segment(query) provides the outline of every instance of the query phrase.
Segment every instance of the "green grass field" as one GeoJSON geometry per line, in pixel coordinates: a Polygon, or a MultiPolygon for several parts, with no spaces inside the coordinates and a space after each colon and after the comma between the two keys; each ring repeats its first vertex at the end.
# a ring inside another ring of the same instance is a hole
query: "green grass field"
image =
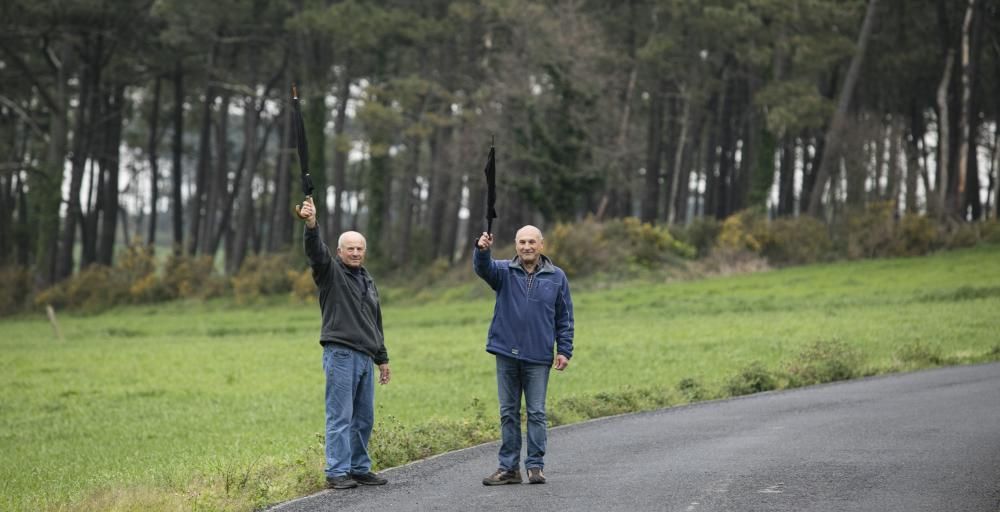
{"type": "MultiPolygon", "coordinates": [[[[257,306],[236,306],[230,301],[190,302],[122,308],[94,316],[60,315],[62,342],[42,315],[0,321],[0,509],[143,510],[246,510],[309,492],[321,485],[323,409],[321,351],[316,340],[320,315],[316,304],[292,304],[281,297],[257,306]]],[[[550,420],[565,424],[603,414],[682,403],[692,398],[677,387],[683,378],[696,384],[700,399],[727,396],[727,382],[755,361],[778,374],[778,387],[789,385],[782,372],[802,351],[819,342],[840,344],[859,353],[856,376],[929,366],[1000,359],[1000,246],[984,246],[918,258],[838,263],[692,281],[621,284],[609,287],[576,283],[576,350],[568,371],[552,374],[549,397],[550,420]]],[[[484,337],[493,308],[487,286],[469,274],[468,284],[441,292],[441,299],[417,301],[391,296],[383,311],[394,380],[377,390],[378,424],[372,450],[380,469],[418,457],[497,436],[494,361],[484,350],[484,337]]]]}

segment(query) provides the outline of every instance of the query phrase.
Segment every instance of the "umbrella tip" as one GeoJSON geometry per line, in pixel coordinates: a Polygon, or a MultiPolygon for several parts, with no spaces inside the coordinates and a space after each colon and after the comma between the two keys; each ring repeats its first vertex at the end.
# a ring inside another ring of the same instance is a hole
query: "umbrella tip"
{"type": "Polygon", "coordinates": [[[291,91],[293,99],[298,99],[298,95],[296,83],[295,85],[294,81],[291,85],[291,91]]]}

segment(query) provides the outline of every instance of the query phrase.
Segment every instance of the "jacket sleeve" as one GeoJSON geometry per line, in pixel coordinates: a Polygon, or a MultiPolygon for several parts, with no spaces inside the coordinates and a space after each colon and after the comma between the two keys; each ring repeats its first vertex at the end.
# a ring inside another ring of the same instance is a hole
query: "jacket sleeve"
{"type": "Polygon", "coordinates": [[[311,269],[312,267],[314,281],[318,284],[324,282],[331,268],[332,260],[327,245],[323,242],[319,227],[312,228],[304,227],[304,247],[311,269]]]}
{"type": "Polygon", "coordinates": [[[564,274],[562,274],[562,282],[556,302],[556,315],[555,322],[557,353],[565,356],[572,359],[574,331],[574,316],[573,307],[568,280],[564,274]]]}
{"type": "Polygon", "coordinates": [[[377,327],[383,341],[378,351],[373,358],[374,364],[384,364],[389,362],[389,358],[385,344],[383,327],[381,306],[379,305],[376,311],[376,315],[377,327]]]}
{"type": "Polygon", "coordinates": [[[475,273],[487,283],[494,290],[498,290],[501,285],[500,273],[497,263],[492,259],[490,250],[482,251],[477,246],[474,250],[473,265],[475,273]]]}

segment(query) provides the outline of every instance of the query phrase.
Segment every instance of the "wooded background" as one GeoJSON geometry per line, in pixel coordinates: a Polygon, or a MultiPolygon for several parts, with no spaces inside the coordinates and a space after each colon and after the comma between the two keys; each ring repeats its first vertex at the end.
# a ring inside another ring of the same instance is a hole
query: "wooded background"
{"type": "Polygon", "coordinates": [[[328,241],[349,227],[366,233],[373,256],[396,267],[454,258],[481,228],[484,196],[483,166],[493,136],[498,150],[498,236],[507,238],[520,225],[635,216],[648,223],[674,225],[753,208],[777,217],[812,215],[826,222],[871,202],[892,201],[897,213],[918,212],[952,223],[997,217],[1000,99],[1000,3],[996,0],[442,0],[409,1],[317,0],[4,0],[0,18],[0,265],[32,267],[36,290],[60,281],[91,264],[112,265],[118,247],[138,243],[171,248],[180,255],[224,255],[226,272],[234,273],[249,254],[290,250],[301,230],[290,208],[302,199],[290,124],[290,83],[299,84],[322,225],[328,241]]]}

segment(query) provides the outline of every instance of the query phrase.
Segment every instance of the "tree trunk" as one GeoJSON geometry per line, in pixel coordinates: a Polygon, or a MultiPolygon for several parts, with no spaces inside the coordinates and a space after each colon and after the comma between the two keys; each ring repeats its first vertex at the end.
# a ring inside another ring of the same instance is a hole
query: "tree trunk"
{"type": "Polygon", "coordinates": [[[119,215],[119,184],[120,162],[119,150],[121,145],[124,116],[125,84],[115,84],[113,92],[109,93],[107,115],[108,121],[103,148],[103,156],[98,160],[105,177],[104,210],[102,216],[102,220],[98,258],[99,263],[110,267],[113,262],[115,240],[119,215]]]}
{"type": "Polygon", "coordinates": [[[724,86],[726,91],[722,101],[720,123],[718,166],[718,175],[716,180],[714,193],[716,201],[714,213],[717,219],[721,220],[727,217],[732,211],[732,201],[731,189],[733,185],[737,137],[734,131],[734,125],[735,79],[727,79],[724,86]]]}
{"type": "Polygon", "coordinates": [[[959,127],[959,141],[957,170],[957,184],[953,201],[955,211],[962,220],[966,218],[965,206],[966,202],[965,192],[970,153],[970,114],[973,79],[972,75],[970,53],[970,39],[975,9],[975,0],[968,0],[961,32],[961,97],[959,127]]]}
{"type": "Polygon", "coordinates": [[[182,186],[183,130],[183,108],[184,100],[183,77],[183,69],[180,61],[176,61],[173,80],[174,84],[173,152],[172,187],[171,203],[173,226],[173,253],[179,255],[183,247],[183,219],[182,186]]]}
{"type": "Polygon", "coordinates": [[[951,80],[954,58],[954,52],[949,50],[945,62],[945,69],[938,87],[936,96],[938,111],[938,158],[936,188],[936,199],[935,210],[938,215],[945,215],[947,208],[947,192],[949,180],[948,172],[950,165],[949,157],[950,153],[949,143],[951,138],[950,127],[948,93],[948,87],[951,80]]]}
{"type": "Polygon", "coordinates": [[[667,214],[667,224],[672,225],[675,223],[676,213],[678,207],[677,202],[679,195],[680,177],[682,173],[682,164],[684,157],[684,151],[687,144],[687,137],[690,121],[690,101],[686,93],[686,88],[682,86],[681,90],[682,112],[680,120],[680,130],[675,150],[673,162],[673,169],[671,174],[670,195],[666,206],[667,214]]]}
{"type": "Polygon", "coordinates": [[[67,211],[64,220],[59,250],[56,280],[63,280],[72,274],[74,267],[74,248],[76,241],[77,224],[82,219],[82,210],[80,197],[87,158],[90,153],[90,131],[86,123],[93,121],[95,111],[93,98],[96,98],[100,71],[99,58],[92,58],[91,55],[97,55],[100,51],[90,48],[90,37],[84,39],[84,51],[88,53],[81,71],[79,96],[73,138],[70,185],[68,191],[67,211]]]}
{"type": "Polygon", "coordinates": [[[865,203],[865,185],[866,179],[870,174],[869,169],[870,155],[866,154],[865,147],[866,142],[871,142],[865,128],[871,124],[864,119],[855,119],[854,124],[857,128],[853,130],[845,130],[848,132],[843,136],[841,144],[845,149],[843,158],[846,182],[846,195],[845,202],[847,206],[853,209],[860,209],[865,203]]]}
{"type": "Polygon", "coordinates": [[[240,181],[236,203],[238,218],[234,226],[235,232],[234,244],[231,251],[227,255],[227,274],[232,275],[238,271],[247,254],[250,232],[254,228],[253,215],[253,208],[252,185],[257,163],[257,126],[258,117],[254,97],[248,95],[245,99],[244,114],[244,132],[245,172],[240,181]]]}
{"type": "MultiPolygon", "coordinates": [[[[325,96],[322,90],[318,92],[314,91],[305,104],[304,121],[305,129],[310,151],[308,166],[314,187],[313,197],[318,219],[325,219],[329,213],[327,201],[328,185],[326,162],[326,148],[325,127],[327,120],[327,110],[325,104],[325,96]]],[[[339,234],[333,232],[332,226],[321,226],[326,240],[335,240],[339,234]]]]}
{"type": "Polygon", "coordinates": [[[346,68],[341,79],[337,100],[338,98],[335,126],[333,176],[334,193],[330,211],[330,228],[333,233],[339,235],[343,230],[343,202],[346,196],[346,176],[348,155],[351,145],[350,136],[346,134],[347,117],[346,112],[350,96],[351,78],[346,68]]]}
{"type": "Polygon", "coordinates": [[[214,86],[208,85],[205,90],[199,134],[199,148],[194,189],[190,198],[187,254],[192,255],[197,254],[199,245],[205,243],[200,237],[207,213],[205,206],[208,186],[207,184],[211,162],[211,108],[216,96],[214,86]]]}
{"type": "Polygon", "coordinates": [[[201,231],[198,238],[204,242],[199,244],[201,254],[214,256],[217,250],[218,244],[216,233],[222,231],[221,218],[225,199],[227,195],[227,186],[229,179],[229,148],[228,133],[229,117],[228,113],[231,100],[229,92],[223,92],[218,113],[220,118],[216,126],[215,146],[215,169],[212,176],[208,176],[209,188],[205,206],[205,218],[202,223],[201,231]]]}
{"type": "Polygon", "coordinates": [[[652,96],[647,128],[647,146],[644,185],[645,191],[642,206],[641,220],[646,223],[655,223],[657,219],[657,210],[660,193],[661,165],[663,134],[664,102],[663,83],[658,80],[652,92],[652,96]]]}
{"type": "Polygon", "coordinates": [[[900,172],[900,160],[902,139],[901,128],[901,123],[895,118],[887,125],[888,131],[889,143],[887,173],[885,192],[884,197],[893,203],[894,212],[900,211],[900,201],[899,201],[901,177],[900,172]]]}
{"type": "Polygon", "coordinates": [[[61,44],[55,51],[59,58],[54,89],[50,95],[53,104],[49,105],[49,134],[48,149],[44,167],[39,173],[29,174],[29,204],[32,209],[31,215],[36,235],[34,260],[35,268],[35,289],[42,289],[54,283],[56,275],[55,263],[60,220],[59,216],[61,199],[61,192],[67,148],[68,108],[68,81],[70,74],[68,69],[69,49],[68,44],[61,44]]]}
{"type": "Polygon", "coordinates": [[[291,157],[294,152],[291,148],[294,143],[292,138],[291,107],[287,107],[282,110],[281,119],[280,140],[275,180],[275,190],[272,207],[270,240],[268,246],[270,251],[278,251],[288,248],[292,245],[293,229],[294,229],[290,206],[292,201],[291,197],[292,177],[290,165],[291,157]]]}
{"type": "Polygon", "coordinates": [[[157,205],[159,198],[159,178],[158,162],[159,122],[162,76],[157,76],[155,82],[150,115],[147,151],[150,168],[150,185],[151,195],[149,225],[146,244],[152,248],[155,244],[157,225],[157,205]]]}
{"type": "Polygon", "coordinates": [[[783,138],[781,146],[781,152],[779,172],[778,215],[787,217],[794,216],[795,212],[794,196],[796,149],[795,139],[788,135],[783,138]]]}
{"type": "Polygon", "coordinates": [[[412,227],[416,213],[415,204],[419,197],[417,181],[418,168],[421,150],[421,142],[417,137],[413,137],[410,142],[411,147],[410,159],[400,189],[401,194],[399,215],[401,226],[401,238],[393,245],[399,249],[395,256],[396,265],[402,266],[411,260],[411,245],[412,227]]]}
{"type": "Polygon", "coordinates": [[[879,0],[869,0],[867,8],[858,39],[857,47],[852,59],[837,101],[837,106],[825,138],[825,144],[814,184],[811,190],[808,211],[810,215],[817,217],[821,214],[822,203],[821,198],[830,176],[832,167],[839,159],[841,146],[840,142],[846,122],[848,111],[853,93],[859,77],[862,65],[873,28],[876,11],[879,0]]]}

